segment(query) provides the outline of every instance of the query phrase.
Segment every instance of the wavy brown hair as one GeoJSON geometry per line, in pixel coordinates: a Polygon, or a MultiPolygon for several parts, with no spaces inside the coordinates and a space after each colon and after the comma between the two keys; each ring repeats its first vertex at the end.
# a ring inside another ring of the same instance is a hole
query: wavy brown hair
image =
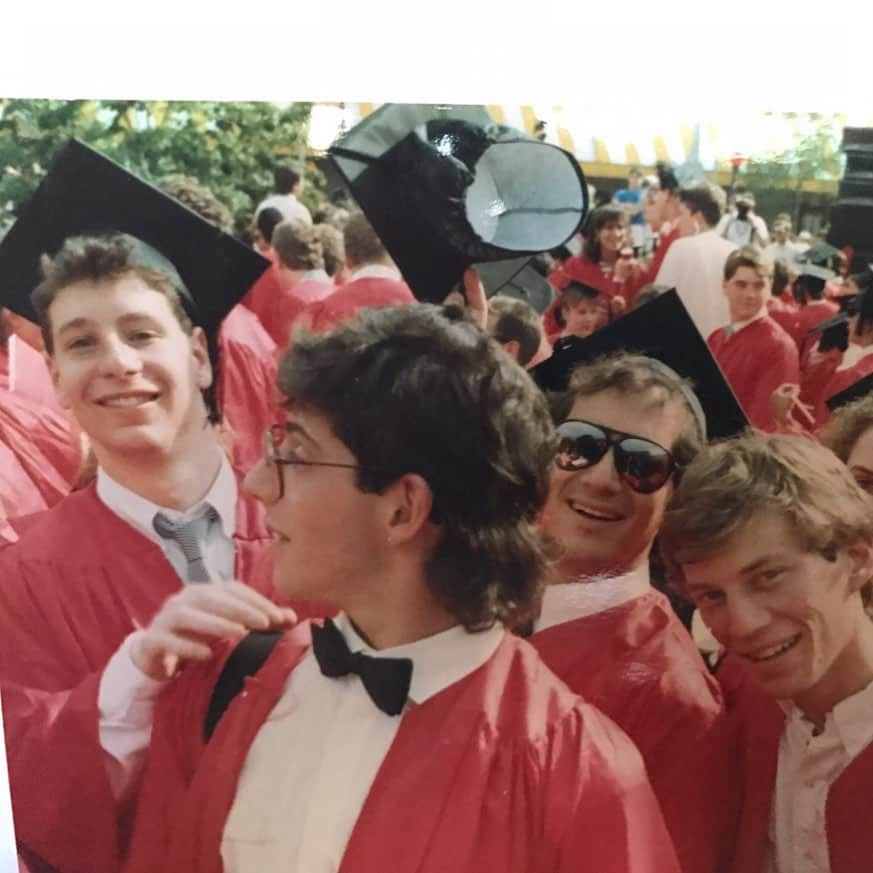
{"type": "Polygon", "coordinates": [[[416,304],[365,310],[356,318],[328,334],[315,336],[299,331],[279,370],[278,384],[292,407],[311,410],[327,418],[336,436],[352,451],[358,461],[357,486],[364,492],[379,493],[406,474],[418,474],[429,484],[433,499],[431,521],[441,528],[440,542],[426,560],[424,570],[428,585],[438,602],[469,630],[483,629],[499,621],[510,627],[531,619],[549,555],[534,522],[545,499],[557,441],[545,400],[527,374],[459,308],[416,304]]]}

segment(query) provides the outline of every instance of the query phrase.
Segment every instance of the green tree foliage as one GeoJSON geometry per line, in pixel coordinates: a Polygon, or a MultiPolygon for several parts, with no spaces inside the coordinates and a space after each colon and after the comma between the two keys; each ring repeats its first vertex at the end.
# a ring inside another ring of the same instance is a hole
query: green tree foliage
{"type": "Polygon", "coordinates": [[[306,168],[307,185],[302,198],[311,208],[325,184],[322,174],[306,161],[306,138],[311,104],[296,103],[283,106],[261,102],[69,101],[16,99],[0,101],[0,220],[9,225],[17,210],[34,191],[58,149],[71,137],[77,137],[151,182],[175,173],[194,177],[210,189],[232,212],[237,233],[249,224],[256,204],[272,190],[272,167],[279,161],[306,168]]]}

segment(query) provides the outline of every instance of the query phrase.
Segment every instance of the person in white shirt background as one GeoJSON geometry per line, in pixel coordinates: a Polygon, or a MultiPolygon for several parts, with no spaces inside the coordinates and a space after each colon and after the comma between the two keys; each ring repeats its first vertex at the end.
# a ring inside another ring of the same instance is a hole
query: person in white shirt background
{"type": "Polygon", "coordinates": [[[272,207],[279,210],[285,220],[299,220],[308,224],[312,223],[311,215],[307,207],[298,200],[299,196],[303,193],[305,182],[303,175],[295,169],[285,165],[277,165],[274,170],[274,184],[275,192],[263,200],[258,206],[255,212],[255,221],[257,216],[263,209],[272,207]]]}
{"type": "Polygon", "coordinates": [[[723,272],[727,257],[737,246],[719,235],[715,230],[724,209],[725,195],[721,189],[707,182],[679,189],[679,224],[681,237],[670,246],[655,280],[657,284],[675,288],[703,338],[730,321],[727,301],[723,293],[723,272]]]}
{"type": "Polygon", "coordinates": [[[784,262],[787,266],[792,267],[794,263],[799,257],[801,253],[800,247],[791,240],[791,226],[789,222],[783,220],[774,222],[772,230],[772,241],[764,250],[774,261],[778,259],[784,262]]]}
{"type": "Polygon", "coordinates": [[[738,873],[852,873],[872,867],[873,841],[865,811],[873,785],[873,626],[865,609],[873,595],[873,502],[829,449],[811,440],[755,433],[705,448],[685,471],[662,527],[661,548],[673,579],[690,596],[727,655],[717,674],[729,691],[741,730],[742,765],[736,768],[737,787],[743,786],[743,805],[732,869],[738,873]]]}

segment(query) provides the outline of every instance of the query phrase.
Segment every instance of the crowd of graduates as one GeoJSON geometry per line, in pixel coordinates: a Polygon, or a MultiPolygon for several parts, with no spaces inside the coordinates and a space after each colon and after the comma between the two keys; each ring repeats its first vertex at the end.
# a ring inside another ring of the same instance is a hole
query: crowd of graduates
{"type": "Polygon", "coordinates": [[[229,211],[196,180],[171,176],[155,188],[73,140],[0,245],[0,680],[19,866],[30,873],[490,871],[560,873],[856,873],[873,865],[873,839],[864,813],[873,783],[873,483],[873,271],[849,274],[852,253],[794,239],[786,215],[767,228],[744,193],[727,210],[724,192],[706,181],[682,187],[668,166],[588,214],[578,234],[530,261],[541,296],[489,289],[472,266],[437,300],[400,273],[397,236],[388,247],[370,210],[325,204],[313,215],[300,203],[301,175],[279,166],[275,192],[255,210],[248,240],[231,237],[229,211]]]}

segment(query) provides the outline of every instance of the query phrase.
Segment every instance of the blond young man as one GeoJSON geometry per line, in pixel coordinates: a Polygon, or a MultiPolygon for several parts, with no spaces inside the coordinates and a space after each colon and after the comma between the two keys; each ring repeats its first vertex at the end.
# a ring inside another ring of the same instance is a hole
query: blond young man
{"type": "Polygon", "coordinates": [[[743,799],[732,869],[738,873],[809,871],[846,873],[869,869],[873,863],[873,833],[864,814],[873,786],[873,626],[865,613],[873,578],[873,501],[858,486],[845,466],[825,447],[797,437],[752,435],[708,447],[688,467],[667,513],[661,535],[662,549],[674,580],[683,587],[728,655],[718,673],[730,697],[739,728],[742,751],[734,782],[743,799]]]}

